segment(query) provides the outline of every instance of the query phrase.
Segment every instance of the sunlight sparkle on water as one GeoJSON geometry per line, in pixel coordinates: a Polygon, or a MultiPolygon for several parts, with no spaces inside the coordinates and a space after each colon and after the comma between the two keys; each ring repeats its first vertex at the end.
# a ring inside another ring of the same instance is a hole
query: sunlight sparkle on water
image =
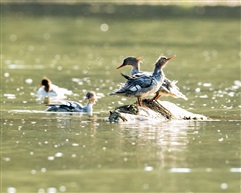
{"type": "Polygon", "coordinates": [[[174,173],[187,173],[191,172],[191,169],[189,168],[172,168],[168,171],[174,173]]]}
{"type": "Polygon", "coordinates": [[[46,192],[43,188],[42,188],[38,190],[38,193],[55,193],[59,192],[60,191],[61,192],[65,192],[66,191],[66,187],[64,186],[60,186],[59,189],[59,191],[58,190],[57,188],[53,187],[48,188],[46,192]]]}
{"type": "Polygon", "coordinates": [[[53,156],[48,156],[48,160],[52,161],[53,160],[56,158],[53,156]]]}
{"type": "Polygon", "coordinates": [[[61,192],[65,192],[66,191],[66,187],[64,186],[60,186],[59,189],[61,192]]]}
{"type": "Polygon", "coordinates": [[[241,168],[232,168],[231,167],[230,172],[237,172],[241,173],[241,168]]]}
{"type": "Polygon", "coordinates": [[[63,153],[59,152],[58,151],[55,155],[55,157],[62,157],[63,155],[63,153]]]}
{"type": "Polygon", "coordinates": [[[202,90],[200,88],[196,88],[195,91],[196,92],[200,92],[202,90]]]}
{"type": "Polygon", "coordinates": [[[234,83],[235,86],[240,87],[241,87],[241,81],[239,80],[235,80],[234,83]]]}
{"type": "Polygon", "coordinates": [[[15,99],[17,97],[13,94],[5,94],[3,95],[9,99],[15,99]]]}
{"type": "Polygon", "coordinates": [[[6,72],[5,74],[4,72],[4,77],[9,77],[10,75],[10,74],[6,72]]]}
{"type": "Polygon", "coordinates": [[[213,84],[209,83],[203,83],[203,86],[205,87],[209,87],[213,84]]]}
{"type": "Polygon", "coordinates": [[[50,193],[56,193],[57,191],[57,189],[53,187],[49,187],[51,188],[48,188],[47,192],[50,193]]]}
{"type": "Polygon", "coordinates": [[[151,166],[147,166],[143,169],[146,171],[153,171],[154,168],[151,166]]]}
{"type": "Polygon", "coordinates": [[[39,190],[38,188],[38,193],[45,193],[45,190],[41,188],[39,190]]]}
{"type": "Polygon", "coordinates": [[[3,160],[6,161],[10,161],[12,159],[8,157],[3,157],[3,160]]]}
{"type": "Polygon", "coordinates": [[[7,190],[8,193],[16,193],[17,191],[16,192],[16,188],[12,187],[9,187],[7,190]]]}
{"type": "Polygon", "coordinates": [[[44,173],[47,171],[46,168],[41,168],[41,172],[44,173]]]}
{"type": "Polygon", "coordinates": [[[108,24],[104,23],[103,24],[102,23],[100,27],[101,31],[105,32],[108,31],[109,27],[108,24]]]}
{"type": "Polygon", "coordinates": [[[28,84],[32,84],[33,80],[30,78],[26,79],[25,78],[25,82],[28,84]]]}
{"type": "Polygon", "coordinates": [[[228,184],[224,183],[223,183],[220,185],[221,189],[227,189],[228,188],[228,184]]]}
{"type": "Polygon", "coordinates": [[[33,174],[33,175],[37,173],[37,171],[35,170],[31,170],[31,174],[33,174]]]}
{"type": "Polygon", "coordinates": [[[217,141],[221,142],[225,139],[223,138],[221,138],[217,141]]]}

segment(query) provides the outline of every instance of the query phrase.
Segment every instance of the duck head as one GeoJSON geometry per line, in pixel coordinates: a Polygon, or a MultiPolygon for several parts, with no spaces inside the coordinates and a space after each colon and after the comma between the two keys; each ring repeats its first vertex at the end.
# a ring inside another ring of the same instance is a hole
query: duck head
{"type": "Polygon", "coordinates": [[[139,63],[142,62],[142,58],[140,57],[128,57],[124,59],[123,64],[116,68],[117,69],[121,68],[127,65],[130,65],[136,68],[138,68],[139,63]]]}
{"type": "Polygon", "coordinates": [[[156,64],[156,68],[160,69],[164,67],[165,67],[165,66],[169,60],[174,59],[172,58],[176,57],[176,55],[174,55],[170,57],[169,58],[164,56],[160,56],[156,62],[155,66],[156,64]]]}
{"type": "Polygon", "coordinates": [[[40,86],[44,86],[44,90],[47,92],[49,92],[50,88],[51,81],[47,78],[46,77],[42,79],[40,86]]]}
{"type": "Polygon", "coordinates": [[[85,98],[88,102],[89,103],[93,103],[94,104],[97,100],[97,99],[96,95],[94,91],[90,91],[86,94],[86,98],[85,98]]]}

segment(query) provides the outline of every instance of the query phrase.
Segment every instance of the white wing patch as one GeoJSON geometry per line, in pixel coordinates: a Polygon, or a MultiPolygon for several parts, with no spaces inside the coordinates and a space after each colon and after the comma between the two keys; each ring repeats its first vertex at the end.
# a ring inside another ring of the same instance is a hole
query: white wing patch
{"type": "Polygon", "coordinates": [[[141,89],[141,86],[140,85],[136,85],[130,88],[130,90],[134,92],[141,89]]]}

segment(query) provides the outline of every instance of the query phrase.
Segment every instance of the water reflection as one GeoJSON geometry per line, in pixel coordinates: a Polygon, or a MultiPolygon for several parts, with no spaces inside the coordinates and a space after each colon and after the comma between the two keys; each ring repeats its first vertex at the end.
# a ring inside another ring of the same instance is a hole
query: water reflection
{"type": "Polygon", "coordinates": [[[127,143],[131,146],[135,146],[136,150],[134,151],[142,152],[136,159],[141,161],[146,160],[147,164],[152,164],[151,166],[157,169],[175,167],[180,166],[181,161],[183,166],[187,166],[188,163],[186,163],[188,150],[190,140],[194,139],[190,138],[190,133],[193,133],[194,135],[198,135],[198,130],[202,127],[204,123],[192,121],[171,121],[169,122],[160,123],[157,128],[154,125],[145,123],[131,126],[121,125],[122,130],[120,131],[123,139],[123,145],[127,143]],[[145,156],[142,155],[145,150],[145,156]]]}
{"type": "MultiPolygon", "coordinates": [[[[10,168],[25,168],[28,172],[24,177],[38,180],[42,176],[41,181],[45,182],[44,186],[36,183],[35,188],[41,192],[48,191],[48,188],[55,188],[52,190],[60,191],[60,187],[64,187],[65,191],[79,190],[78,184],[83,183],[76,180],[85,176],[91,176],[92,170],[95,176],[100,180],[103,175],[108,176],[112,174],[114,179],[118,176],[125,176],[126,171],[140,183],[138,190],[161,188],[158,184],[160,179],[172,186],[176,186],[175,181],[167,181],[161,178],[162,175],[168,176],[178,174],[205,175],[212,173],[214,175],[219,175],[220,171],[231,174],[240,173],[240,168],[237,161],[238,155],[224,150],[229,149],[238,149],[235,143],[237,135],[233,134],[234,130],[229,130],[218,127],[226,122],[217,122],[215,128],[211,121],[168,121],[157,124],[144,122],[143,124],[112,124],[103,121],[103,118],[96,114],[92,117],[80,116],[76,114],[59,114],[34,112],[11,112],[17,120],[9,120],[4,121],[4,127],[7,128],[3,144],[6,150],[3,155],[3,159],[4,171],[8,173],[15,172],[10,168]],[[51,180],[47,182],[44,178],[56,176],[56,171],[58,171],[58,176],[64,176],[63,181],[59,179],[58,185],[51,180]],[[15,150],[22,153],[18,155],[5,147],[9,144],[15,144],[15,150]],[[155,186],[150,180],[149,175],[153,175],[152,179],[156,182],[155,186]],[[25,162],[18,161],[23,155],[25,158],[25,162]],[[27,113],[31,113],[31,118],[26,119],[27,113]],[[219,142],[220,137],[225,139],[219,142]],[[205,150],[209,147],[210,153],[205,150]],[[224,158],[222,152],[226,152],[224,158]],[[226,157],[230,157],[228,163],[226,157]],[[204,155],[205,160],[201,159],[204,155]],[[14,138],[10,137],[14,134],[14,138]]],[[[229,189],[231,185],[229,181],[220,181],[219,186],[220,189],[229,189]]],[[[7,183],[9,188],[14,187],[17,191],[22,189],[12,184],[10,179],[6,177],[7,183]]],[[[89,181],[87,190],[91,190],[93,184],[89,181]]],[[[234,129],[238,127],[237,122],[233,122],[234,129]]],[[[92,183],[100,183],[96,181],[92,183]]]]}

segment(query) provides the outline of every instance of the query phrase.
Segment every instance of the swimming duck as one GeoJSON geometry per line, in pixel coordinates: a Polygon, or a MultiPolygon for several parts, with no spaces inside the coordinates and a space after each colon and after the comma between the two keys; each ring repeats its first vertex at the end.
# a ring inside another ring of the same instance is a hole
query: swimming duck
{"type": "Polygon", "coordinates": [[[45,77],[45,78],[42,79],[40,86],[41,86],[37,91],[38,100],[40,101],[46,99],[44,98],[54,97],[59,99],[63,99],[67,97],[64,95],[68,95],[72,94],[72,91],[68,90],[64,88],[61,88],[53,84],[50,79],[49,79],[45,77]]]}
{"type": "Polygon", "coordinates": [[[89,91],[86,95],[87,104],[84,106],[77,102],[73,101],[62,101],[62,103],[60,104],[49,104],[47,109],[46,110],[46,111],[59,112],[79,112],[86,113],[92,116],[93,106],[97,100],[97,98],[95,92],[91,91],[89,91]]]}
{"type": "Polygon", "coordinates": [[[53,82],[49,81],[51,80],[47,78],[43,78],[40,85],[41,87],[38,89],[37,94],[39,96],[45,96],[49,97],[53,96],[57,96],[57,91],[56,91],[58,87],[59,86],[57,86],[51,83],[53,82]]]}
{"type": "MultiPolygon", "coordinates": [[[[156,94],[152,99],[153,100],[157,100],[162,96],[171,96],[175,98],[182,98],[185,100],[187,100],[187,98],[184,94],[180,92],[180,90],[176,85],[176,83],[179,81],[172,81],[165,77],[162,85],[159,90],[156,94]]],[[[123,64],[116,68],[118,69],[127,65],[128,65],[132,66],[131,75],[132,76],[139,76],[151,74],[150,72],[144,72],[140,71],[140,67],[141,59],[138,57],[128,57],[124,59],[123,64]]],[[[121,74],[127,79],[129,79],[127,75],[121,74]]]]}
{"type": "Polygon", "coordinates": [[[168,58],[164,56],[160,56],[162,57],[159,57],[155,64],[155,67],[153,72],[151,76],[147,74],[143,74],[142,76],[135,76],[129,77],[125,84],[121,88],[116,91],[112,93],[109,94],[112,95],[117,95],[129,97],[137,97],[137,99],[138,105],[143,107],[142,102],[142,98],[150,95],[157,92],[161,86],[163,82],[165,77],[164,73],[162,69],[164,68],[168,61],[172,59],[174,56],[168,58]]]}

